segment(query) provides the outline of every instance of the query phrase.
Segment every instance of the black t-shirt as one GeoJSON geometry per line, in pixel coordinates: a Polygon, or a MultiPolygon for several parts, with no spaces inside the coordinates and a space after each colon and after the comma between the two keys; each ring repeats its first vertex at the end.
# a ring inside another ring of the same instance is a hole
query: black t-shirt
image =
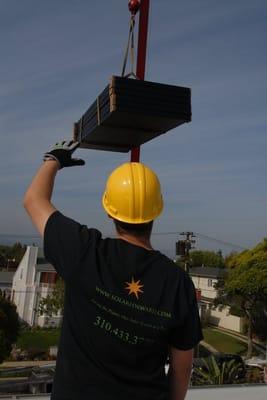
{"type": "Polygon", "coordinates": [[[100,232],[95,229],[89,229],[56,211],[50,217],[46,225],[44,239],[45,257],[65,280],[65,299],[63,320],[52,396],[52,400],[77,400],[81,399],[106,400],[153,400],[164,400],[168,398],[168,380],[164,368],[170,346],[183,350],[192,349],[202,338],[198,310],[193,283],[186,273],[169,259],[158,251],[144,249],[119,239],[103,239],[100,232]]]}

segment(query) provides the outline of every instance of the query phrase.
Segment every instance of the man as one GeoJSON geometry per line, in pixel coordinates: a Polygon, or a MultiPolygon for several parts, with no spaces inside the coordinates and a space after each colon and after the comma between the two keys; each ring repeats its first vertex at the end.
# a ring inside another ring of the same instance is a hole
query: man
{"type": "Polygon", "coordinates": [[[83,160],[72,158],[72,154],[79,144],[62,142],[44,155],[44,162],[34,178],[25,195],[24,204],[35,225],[44,239],[44,248],[46,259],[51,262],[65,281],[65,297],[63,321],[52,396],[53,400],[78,400],[82,399],[105,400],[166,400],[184,400],[187,389],[192,365],[193,349],[202,338],[194,287],[188,275],[174,263],[158,251],[153,250],[150,241],[153,220],[159,216],[163,207],[160,185],[157,177],[151,169],[140,163],[126,163],[117,168],[108,179],[102,203],[109,217],[114,220],[118,236],[116,239],[103,239],[99,231],[80,224],[62,215],[51,203],[54,180],[58,170],[64,167],[84,164],[83,160]],[[168,356],[170,360],[170,376],[165,375],[165,364],[168,356]]]}

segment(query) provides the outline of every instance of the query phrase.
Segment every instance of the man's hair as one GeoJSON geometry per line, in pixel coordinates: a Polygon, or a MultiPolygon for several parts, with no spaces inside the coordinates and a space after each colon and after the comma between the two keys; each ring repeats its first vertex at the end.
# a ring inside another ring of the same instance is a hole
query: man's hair
{"type": "Polygon", "coordinates": [[[153,225],[153,221],[147,222],[149,223],[133,224],[124,222],[113,219],[115,224],[116,229],[119,234],[128,233],[133,235],[137,237],[150,237],[153,225]]]}

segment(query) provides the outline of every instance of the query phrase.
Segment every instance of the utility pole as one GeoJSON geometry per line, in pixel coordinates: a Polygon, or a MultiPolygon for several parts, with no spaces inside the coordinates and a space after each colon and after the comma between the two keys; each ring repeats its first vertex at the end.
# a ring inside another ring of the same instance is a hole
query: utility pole
{"type": "Polygon", "coordinates": [[[184,263],[184,268],[188,273],[190,266],[190,255],[189,251],[193,248],[192,244],[195,244],[195,239],[194,241],[195,236],[193,232],[181,232],[180,235],[186,237],[183,239],[177,241],[179,242],[176,242],[176,255],[181,257],[181,259],[184,263]]]}
{"type": "MultiPolygon", "coordinates": [[[[186,231],[188,232],[182,232],[179,234],[185,238],[178,240],[178,242],[176,242],[176,255],[179,255],[184,263],[184,270],[189,273],[190,263],[190,250],[194,248],[192,245],[195,244],[196,240],[192,238],[196,237],[193,232],[192,232],[186,231]]],[[[201,315],[201,290],[197,289],[196,290],[196,296],[200,317],[201,315]]],[[[199,357],[199,344],[195,347],[194,352],[194,357],[199,357]]]]}
{"type": "MultiPolygon", "coordinates": [[[[194,248],[191,244],[195,244],[196,240],[192,238],[196,237],[193,232],[186,231],[188,232],[181,232],[180,235],[184,237],[184,238],[177,241],[176,244],[176,255],[181,257],[181,259],[184,263],[184,270],[189,273],[190,263],[190,255],[189,251],[194,248]]],[[[200,318],[201,316],[201,290],[199,289],[195,289],[196,291],[196,297],[198,305],[199,312],[200,318]]],[[[200,351],[199,344],[195,347],[194,352],[194,357],[199,357],[199,355],[200,351]]]]}

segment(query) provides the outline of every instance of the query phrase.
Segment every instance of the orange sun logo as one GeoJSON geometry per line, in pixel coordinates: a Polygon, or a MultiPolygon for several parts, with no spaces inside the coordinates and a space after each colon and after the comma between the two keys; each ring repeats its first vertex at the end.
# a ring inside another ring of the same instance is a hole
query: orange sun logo
{"type": "Polygon", "coordinates": [[[136,282],[132,276],[132,280],[129,284],[129,282],[126,282],[126,286],[127,285],[125,289],[130,291],[129,292],[128,295],[133,294],[135,295],[137,299],[140,298],[138,297],[139,293],[143,293],[143,290],[140,289],[145,285],[140,285],[140,280],[137,281],[136,282]]]}

